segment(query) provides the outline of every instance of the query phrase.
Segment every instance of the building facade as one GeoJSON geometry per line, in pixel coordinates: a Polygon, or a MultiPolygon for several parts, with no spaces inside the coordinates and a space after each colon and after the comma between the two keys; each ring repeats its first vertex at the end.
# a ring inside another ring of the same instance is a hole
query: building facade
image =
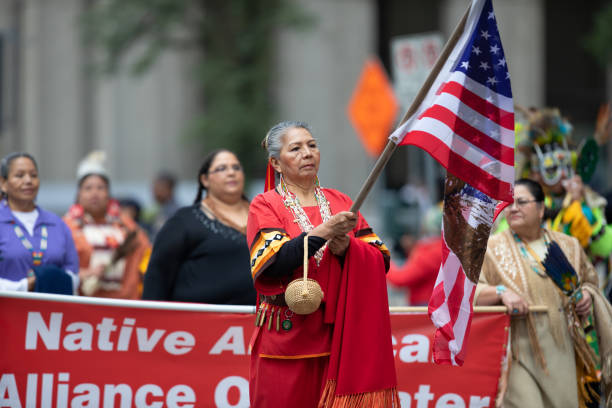
{"type": "MultiPolygon", "coordinates": [[[[39,161],[43,183],[73,183],[78,162],[89,150],[98,149],[107,151],[109,169],[114,182],[148,184],[159,169],[171,170],[184,180],[194,180],[201,159],[185,136],[186,127],[198,110],[197,100],[190,82],[190,55],[167,51],[149,72],[138,78],[123,73],[112,77],[93,77],[88,69],[92,51],[83,46],[78,27],[79,17],[86,5],[86,0],[0,0],[1,101],[0,155],[19,149],[32,153],[39,161]]],[[[437,30],[447,38],[469,3],[464,0],[405,1],[396,0],[295,0],[316,17],[315,26],[305,31],[280,30],[277,39],[274,92],[278,105],[278,119],[303,119],[313,126],[322,148],[321,179],[324,185],[341,189],[352,196],[356,195],[374,162],[361,145],[347,117],[347,106],[365,60],[374,54],[389,68],[389,41],[395,36],[437,30]]],[[[606,97],[606,75],[584,53],[568,57],[567,52],[580,50],[579,42],[602,0],[579,6],[563,1],[528,0],[498,1],[494,3],[512,79],[513,93],[517,103],[527,106],[557,105],[587,133],[595,117],[595,109],[606,97]],[[585,73],[584,77],[573,76],[575,72],[585,73]]],[[[386,186],[394,188],[423,179],[423,157],[413,148],[399,149],[373,194],[379,195],[386,186]]]]}

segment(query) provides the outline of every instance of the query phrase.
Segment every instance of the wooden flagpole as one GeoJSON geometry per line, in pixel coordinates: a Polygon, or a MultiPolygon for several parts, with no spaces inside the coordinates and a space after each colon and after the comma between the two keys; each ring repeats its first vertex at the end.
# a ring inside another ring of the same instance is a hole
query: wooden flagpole
{"type": "MultiPolygon", "coordinates": [[[[401,127],[416,111],[424,99],[456,44],[464,29],[465,25],[471,6],[470,5],[457,25],[443,49],[429,74],[400,123],[401,127]]],[[[354,212],[358,211],[398,145],[390,139],[377,160],[373,168],[363,184],[349,211],[354,212]]]]}

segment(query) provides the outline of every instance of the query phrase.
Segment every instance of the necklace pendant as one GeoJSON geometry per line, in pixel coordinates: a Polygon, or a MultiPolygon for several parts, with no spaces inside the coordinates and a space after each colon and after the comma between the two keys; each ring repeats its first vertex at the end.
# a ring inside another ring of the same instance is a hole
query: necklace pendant
{"type": "Polygon", "coordinates": [[[43,254],[42,252],[38,252],[34,251],[36,252],[32,252],[33,262],[33,264],[37,266],[40,265],[41,265],[42,261],[43,254]]]}
{"type": "Polygon", "coordinates": [[[282,328],[283,330],[288,331],[292,328],[292,323],[290,319],[284,319],[282,323],[282,328]]]}

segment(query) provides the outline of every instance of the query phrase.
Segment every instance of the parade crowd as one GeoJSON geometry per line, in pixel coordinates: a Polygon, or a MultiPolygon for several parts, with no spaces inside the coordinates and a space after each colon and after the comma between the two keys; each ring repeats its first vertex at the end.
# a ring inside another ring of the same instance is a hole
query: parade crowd
{"type": "MultiPolygon", "coordinates": [[[[112,183],[102,152],[94,152],[82,160],[76,171],[76,199],[62,218],[35,203],[41,180],[36,158],[27,153],[10,153],[1,161],[0,242],[0,290],[51,293],[125,299],[141,299],[220,304],[256,305],[255,332],[252,338],[250,396],[252,406],[399,406],[390,334],[387,283],[406,289],[408,304],[426,305],[442,260],[440,227],[444,219],[439,205],[433,206],[423,215],[422,235],[404,243],[405,264],[393,263],[389,250],[359,212],[350,212],[351,199],[342,192],[322,187],[318,178],[320,150],[308,123],[283,121],[270,129],[262,144],[269,155],[265,191],[250,200],[244,195],[245,177],[239,158],[226,148],[209,152],[195,176],[199,185],[192,205],[179,207],[173,198],[174,176],[161,172],[152,185],[157,206],[143,211],[133,199],[116,200],[112,195],[112,183]],[[311,313],[297,314],[284,295],[293,282],[307,275],[321,293],[311,313]]],[[[569,146],[571,126],[556,109],[526,111],[526,123],[517,129],[517,150],[525,156],[514,187],[514,203],[507,207],[490,238],[474,300],[475,305],[505,305],[511,317],[511,357],[502,375],[499,399],[507,407],[556,407],[597,406],[599,393],[610,392],[612,355],[603,353],[612,345],[612,308],[610,304],[610,255],[612,251],[612,228],[607,223],[611,206],[582,179],[593,173],[569,146]],[[529,311],[533,305],[547,306],[547,313],[529,311]]]]}

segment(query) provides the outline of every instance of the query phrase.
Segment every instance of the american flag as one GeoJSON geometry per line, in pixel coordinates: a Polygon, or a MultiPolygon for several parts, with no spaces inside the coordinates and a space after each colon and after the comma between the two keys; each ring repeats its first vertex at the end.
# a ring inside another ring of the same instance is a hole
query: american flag
{"type": "Polygon", "coordinates": [[[418,146],[427,151],[450,172],[495,199],[511,202],[514,177],[514,116],[510,78],[492,6],[491,0],[473,0],[464,31],[432,86],[431,90],[413,116],[389,136],[397,144],[418,146]]]}
{"type": "Polygon", "coordinates": [[[428,313],[437,330],[432,344],[434,361],[439,364],[462,365],[465,359],[466,347],[473,311],[473,298],[483,261],[496,207],[496,201],[453,175],[448,173],[446,179],[442,231],[443,240],[442,251],[442,263],[429,302],[428,313]]]}
{"type": "Polygon", "coordinates": [[[462,365],[467,351],[465,347],[473,312],[472,302],[487,244],[497,200],[512,202],[514,175],[514,117],[510,78],[499,34],[491,0],[473,0],[464,30],[428,94],[413,115],[389,137],[397,144],[410,144],[423,148],[447,169],[442,232],[443,240],[443,260],[429,304],[429,315],[437,329],[433,344],[434,362],[462,365]]]}

